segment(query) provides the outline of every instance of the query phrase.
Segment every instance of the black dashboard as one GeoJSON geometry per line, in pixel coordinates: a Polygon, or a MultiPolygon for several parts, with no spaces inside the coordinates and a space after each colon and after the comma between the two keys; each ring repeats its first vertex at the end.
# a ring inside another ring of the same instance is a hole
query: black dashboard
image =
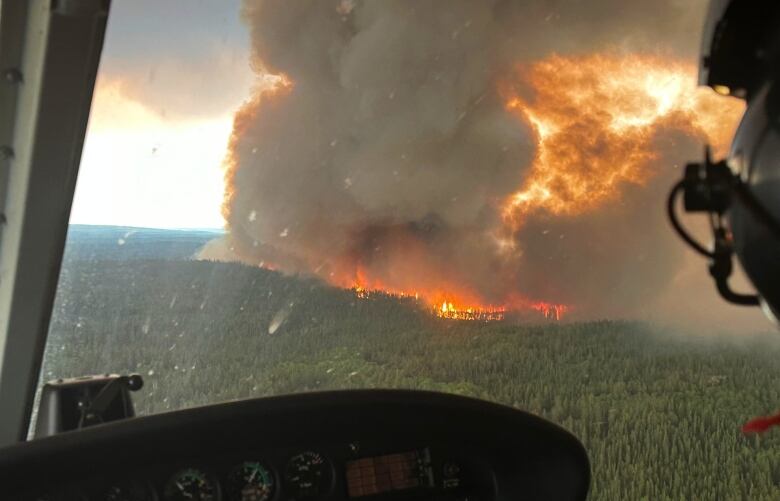
{"type": "Polygon", "coordinates": [[[542,419],[512,408],[463,397],[426,392],[386,390],[359,390],[282,396],[228,403],[109,423],[19,444],[0,450],[0,482],[4,499],[24,501],[191,501],[450,500],[585,500],[590,482],[589,462],[583,446],[572,434],[542,419]]]}

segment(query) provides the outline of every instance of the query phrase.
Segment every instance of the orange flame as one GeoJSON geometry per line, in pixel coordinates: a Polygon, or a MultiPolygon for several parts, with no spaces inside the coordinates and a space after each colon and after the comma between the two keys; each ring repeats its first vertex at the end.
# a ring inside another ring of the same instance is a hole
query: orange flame
{"type": "MultiPolygon", "coordinates": [[[[660,56],[612,53],[573,57],[552,56],[527,66],[520,67],[498,85],[507,111],[528,124],[535,137],[536,153],[533,161],[517,191],[500,204],[504,225],[494,234],[510,235],[521,226],[528,216],[541,212],[559,216],[571,216],[585,213],[618,201],[627,185],[643,185],[660,171],[657,161],[663,148],[657,144],[663,131],[676,131],[686,136],[711,143],[717,152],[724,153],[743,108],[741,101],[724,99],[709,90],[695,88],[695,69],[689,65],[660,56]]],[[[317,266],[314,272],[333,285],[353,290],[357,298],[368,299],[377,294],[389,295],[422,301],[437,317],[459,320],[502,320],[509,311],[536,311],[546,319],[560,320],[573,308],[565,305],[512,296],[494,306],[477,293],[447,276],[416,274],[407,269],[395,271],[395,276],[386,283],[363,268],[360,263],[339,263],[336,272],[324,273],[317,266]]],[[[234,156],[240,138],[265,105],[274,106],[275,101],[290,94],[293,84],[285,75],[269,76],[259,92],[237,112],[225,165],[226,191],[223,207],[225,218],[229,220],[237,162],[234,156]]],[[[500,241],[513,248],[515,242],[511,237],[500,241]]]]}
{"type": "Polygon", "coordinates": [[[519,227],[526,215],[542,210],[555,215],[571,215],[583,213],[619,199],[624,184],[645,184],[659,169],[651,163],[659,156],[659,147],[654,142],[662,130],[675,130],[712,144],[722,153],[728,145],[743,108],[741,101],[724,99],[710,90],[695,87],[695,68],[671,59],[648,55],[597,54],[579,57],[554,56],[517,70],[517,82],[503,82],[506,108],[528,123],[536,136],[537,152],[530,171],[521,188],[503,204],[503,213],[511,227],[519,227]]]}
{"type": "Polygon", "coordinates": [[[491,306],[485,307],[463,307],[455,305],[451,302],[444,300],[439,307],[434,308],[434,313],[441,318],[460,320],[492,321],[503,320],[507,309],[501,307],[495,307],[491,306]]]}
{"type": "Polygon", "coordinates": [[[568,307],[566,305],[547,303],[543,302],[532,303],[531,307],[535,310],[541,313],[546,319],[557,320],[561,320],[564,314],[568,311],[568,307]]]}
{"type": "Polygon", "coordinates": [[[366,299],[379,296],[388,296],[422,301],[429,306],[431,313],[441,318],[456,320],[487,321],[495,321],[504,320],[508,312],[523,311],[538,311],[545,320],[562,320],[569,307],[565,305],[542,302],[530,302],[522,298],[514,297],[505,305],[487,305],[468,295],[460,297],[452,292],[444,293],[421,294],[417,292],[410,292],[384,286],[373,280],[371,287],[359,280],[367,278],[365,272],[361,269],[358,274],[360,279],[355,281],[350,288],[358,299],[366,299]]]}
{"type": "MultiPolygon", "coordinates": [[[[529,172],[519,190],[506,200],[502,208],[508,230],[517,229],[528,215],[540,211],[566,216],[581,214],[618,200],[626,184],[643,185],[658,172],[657,160],[661,149],[655,142],[662,131],[676,131],[711,144],[722,154],[726,149],[744,106],[737,100],[726,100],[707,89],[695,88],[695,68],[681,62],[650,55],[597,54],[579,57],[553,56],[517,70],[515,82],[504,81],[501,86],[507,110],[528,123],[535,135],[537,151],[529,172]]],[[[421,295],[442,318],[499,320],[510,310],[535,310],[548,320],[561,320],[570,309],[567,305],[513,298],[501,306],[489,306],[472,297],[465,299],[448,290],[431,292],[431,284],[426,284],[421,295]]],[[[404,292],[373,285],[397,295],[409,295],[404,292]]]]}
{"type": "Polygon", "coordinates": [[[437,284],[423,284],[422,292],[399,289],[384,284],[376,278],[370,279],[368,273],[358,265],[353,283],[348,288],[354,292],[355,296],[361,299],[367,299],[377,296],[388,296],[411,299],[415,301],[421,301],[429,307],[431,312],[438,317],[457,320],[471,320],[488,321],[503,320],[507,309],[503,306],[485,305],[476,294],[470,292],[454,284],[445,285],[437,284]]]}

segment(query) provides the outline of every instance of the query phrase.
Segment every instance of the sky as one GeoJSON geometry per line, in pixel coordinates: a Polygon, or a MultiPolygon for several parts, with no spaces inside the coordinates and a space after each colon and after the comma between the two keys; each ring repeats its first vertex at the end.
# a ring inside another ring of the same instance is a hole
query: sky
{"type": "Polygon", "coordinates": [[[112,5],[94,96],[70,221],[75,224],[100,224],[163,228],[220,228],[225,225],[220,210],[223,192],[222,163],[231,129],[233,113],[250,94],[254,78],[249,63],[248,29],[240,21],[240,2],[236,0],[115,0],[112,5]]]}

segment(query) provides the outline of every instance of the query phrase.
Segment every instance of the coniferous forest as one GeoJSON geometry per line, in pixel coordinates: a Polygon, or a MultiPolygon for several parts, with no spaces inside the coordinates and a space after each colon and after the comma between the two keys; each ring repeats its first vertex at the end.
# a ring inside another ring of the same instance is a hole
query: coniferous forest
{"type": "Polygon", "coordinates": [[[675,500],[780,499],[780,429],[748,438],[739,433],[742,422],[754,416],[774,412],[780,405],[780,334],[693,335],[645,323],[608,320],[588,323],[459,321],[436,318],[412,300],[376,295],[361,300],[351,291],[331,288],[319,282],[238,264],[192,260],[199,247],[216,235],[206,232],[181,232],[76,226],[71,228],[42,373],[43,380],[104,372],[139,372],[147,383],[135,397],[138,413],[147,414],[216,402],[294,392],[349,388],[402,388],[436,390],[487,399],[534,412],[569,429],[583,441],[590,455],[594,475],[590,500],[675,500]]]}

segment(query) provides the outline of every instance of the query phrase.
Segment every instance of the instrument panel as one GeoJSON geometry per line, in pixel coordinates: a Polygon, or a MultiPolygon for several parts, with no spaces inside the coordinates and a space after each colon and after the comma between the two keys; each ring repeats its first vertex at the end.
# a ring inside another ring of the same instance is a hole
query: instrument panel
{"type": "MultiPolygon", "coordinates": [[[[429,447],[371,456],[360,455],[361,444],[351,443],[344,449],[348,454],[340,454],[337,464],[327,455],[316,450],[305,450],[292,454],[285,460],[274,454],[260,459],[260,454],[247,454],[245,460],[225,459],[217,462],[201,461],[187,465],[173,466],[146,474],[151,478],[135,475],[129,478],[92,479],[88,482],[78,482],[57,489],[28,493],[27,498],[31,501],[274,501],[278,499],[302,501],[328,500],[337,488],[349,499],[363,499],[378,495],[399,494],[400,498],[450,494],[452,499],[466,499],[468,494],[476,495],[480,481],[472,481],[468,490],[464,474],[464,464],[450,457],[435,460],[429,447]],[[78,483],[88,484],[79,488],[78,483]]],[[[485,498],[489,498],[488,483],[483,486],[485,498]]]]}
{"type": "Polygon", "coordinates": [[[19,501],[305,501],[344,500],[357,501],[423,499],[450,500],[548,499],[585,499],[590,482],[589,464],[582,445],[567,432],[539,418],[514,409],[460,397],[430,392],[382,391],[351,391],[287,396],[232,403],[127,420],[45,438],[0,450],[0,480],[19,501]],[[40,471],[48,472],[42,482],[40,471]]]}

